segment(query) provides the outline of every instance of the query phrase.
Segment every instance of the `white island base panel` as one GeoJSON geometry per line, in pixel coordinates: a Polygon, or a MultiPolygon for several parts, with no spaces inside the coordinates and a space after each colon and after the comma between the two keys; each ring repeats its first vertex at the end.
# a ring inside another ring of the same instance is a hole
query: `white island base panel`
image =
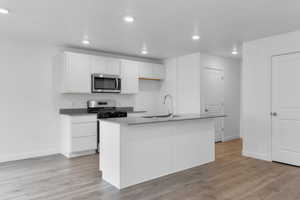
{"type": "Polygon", "coordinates": [[[214,130],[214,119],[198,119],[196,120],[188,120],[172,122],[155,123],[135,125],[130,125],[102,120],[100,120],[100,169],[103,179],[109,183],[120,189],[163,176],[208,163],[214,161],[215,157],[214,140],[215,135],[214,130]]]}

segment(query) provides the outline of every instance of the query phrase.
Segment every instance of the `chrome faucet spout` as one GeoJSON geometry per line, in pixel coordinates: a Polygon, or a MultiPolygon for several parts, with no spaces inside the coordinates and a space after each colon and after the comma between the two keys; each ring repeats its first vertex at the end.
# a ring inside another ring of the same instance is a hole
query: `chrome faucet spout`
{"type": "Polygon", "coordinates": [[[164,96],[164,100],[163,104],[166,104],[167,99],[169,98],[171,102],[171,111],[168,106],[168,113],[172,119],[174,115],[173,100],[173,99],[172,95],[168,94],[164,96]]]}

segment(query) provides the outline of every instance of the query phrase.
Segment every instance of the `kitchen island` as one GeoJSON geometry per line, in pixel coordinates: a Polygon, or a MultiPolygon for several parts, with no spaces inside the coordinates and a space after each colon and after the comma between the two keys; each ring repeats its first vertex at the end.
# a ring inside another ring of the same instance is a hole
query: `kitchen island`
{"type": "Polygon", "coordinates": [[[109,183],[120,189],[173,173],[208,163],[214,161],[215,157],[214,144],[215,133],[214,128],[214,119],[220,117],[226,116],[222,114],[207,115],[191,114],[189,115],[179,115],[172,117],[132,117],[100,120],[100,157],[99,161],[103,179],[109,183]]]}

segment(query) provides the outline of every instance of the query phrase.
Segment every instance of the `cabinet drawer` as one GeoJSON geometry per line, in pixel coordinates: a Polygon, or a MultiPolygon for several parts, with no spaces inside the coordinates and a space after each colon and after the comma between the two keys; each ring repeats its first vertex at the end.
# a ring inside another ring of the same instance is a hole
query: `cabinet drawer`
{"type": "Polygon", "coordinates": [[[95,136],[87,136],[89,137],[84,137],[72,138],[72,150],[70,151],[75,152],[91,150],[96,150],[97,146],[97,137],[95,136]]]}
{"type": "Polygon", "coordinates": [[[80,137],[93,136],[97,136],[97,123],[95,122],[90,122],[86,123],[87,122],[83,123],[73,123],[72,126],[72,136],[73,138],[80,137]]]}
{"type": "Polygon", "coordinates": [[[97,114],[85,114],[87,115],[73,116],[71,118],[72,123],[78,123],[91,122],[95,122],[96,124],[97,120],[97,114]]]}

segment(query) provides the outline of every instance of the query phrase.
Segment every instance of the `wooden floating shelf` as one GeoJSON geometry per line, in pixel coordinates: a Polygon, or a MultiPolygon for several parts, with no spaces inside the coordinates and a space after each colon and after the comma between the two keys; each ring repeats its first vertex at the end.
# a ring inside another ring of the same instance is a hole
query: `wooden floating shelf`
{"type": "Polygon", "coordinates": [[[161,79],[149,78],[139,77],[140,80],[150,80],[161,81],[161,79]]]}

